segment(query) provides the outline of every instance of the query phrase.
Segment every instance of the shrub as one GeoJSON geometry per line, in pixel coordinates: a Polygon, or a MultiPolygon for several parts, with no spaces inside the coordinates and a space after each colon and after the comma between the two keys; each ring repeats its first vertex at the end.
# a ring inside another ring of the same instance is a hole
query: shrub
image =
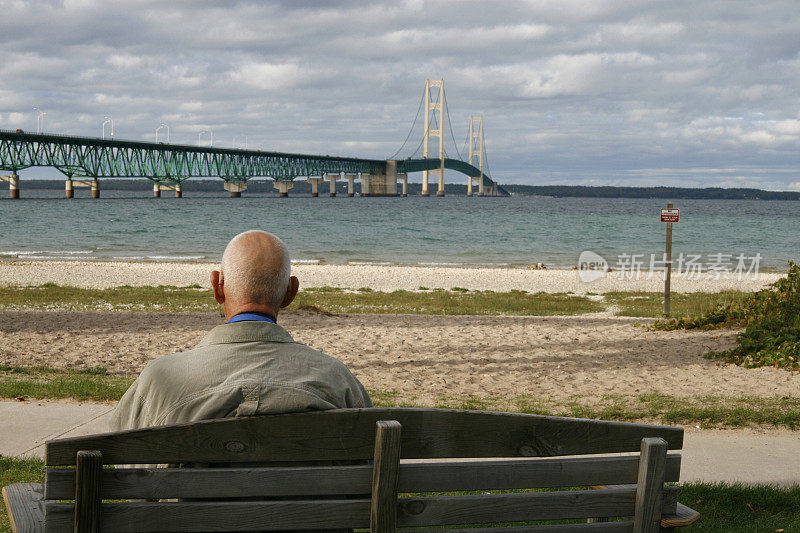
{"type": "Polygon", "coordinates": [[[665,330],[702,328],[706,329],[724,326],[743,326],[746,330],[737,336],[738,347],[728,351],[709,354],[709,357],[717,357],[747,367],[773,366],[796,370],[800,370],[800,265],[790,261],[788,274],[770,286],[753,294],[741,303],[718,307],[711,311],[694,317],[683,317],[678,319],[660,320],[653,324],[652,329],[665,330]]]}

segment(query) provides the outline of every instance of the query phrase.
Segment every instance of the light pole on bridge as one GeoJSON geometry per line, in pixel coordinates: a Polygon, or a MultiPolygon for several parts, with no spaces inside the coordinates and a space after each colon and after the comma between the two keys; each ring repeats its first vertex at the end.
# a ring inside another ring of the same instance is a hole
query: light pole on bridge
{"type": "Polygon", "coordinates": [[[210,146],[214,147],[213,146],[213,129],[208,131],[205,130],[201,131],[198,135],[198,145],[202,144],[201,143],[201,136],[206,133],[210,133],[210,146]]]}
{"type": "Polygon", "coordinates": [[[37,116],[37,133],[41,133],[43,132],[44,120],[44,115],[46,115],[46,113],[42,111],[37,107],[33,107],[33,110],[37,111],[38,115],[37,116]]]}
{"type": "Polygon", "coordinates": [[[114,123],[113,119],[112,119],[107,116],[104,117],[104,121],[102,124],[102,139],[105,139],[105,126],[110,123],[110,135],[113,140],[114,134],[114,123]]]}
{"type": "Polygon", "coordinates": [[[167,128],[167,138],[166,142],[169,143],[170,141],[170,127],[163,123],[161,123],[159,127],[155,129],[155,142],[158,143],[158,135],[159,131],[163,128],[167,128]]]}
{"type": "MultiPolygon", "coordinates": [[[[247,136],[244,136],[244,150],[247,150],[247,136]]],[[[237,137],[234,137],[233,140],[233,144],[234,148],[237,148],[237,144],[236,141],[237,137]]]]}

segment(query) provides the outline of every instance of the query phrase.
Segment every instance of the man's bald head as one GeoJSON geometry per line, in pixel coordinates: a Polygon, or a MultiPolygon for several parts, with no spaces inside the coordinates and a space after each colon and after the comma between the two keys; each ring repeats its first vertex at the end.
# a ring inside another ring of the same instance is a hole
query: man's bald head
{"type": "Polygon", "coordinates": [[[235,236],[229,243],[224,251],[221,263],[220,275],[226,298],[240,305],[249,303],[273,306],[280,306],[290,288],[291,265],[288,250],[284,243],[275,235],[259,230],[250,230],[235,236]]]}

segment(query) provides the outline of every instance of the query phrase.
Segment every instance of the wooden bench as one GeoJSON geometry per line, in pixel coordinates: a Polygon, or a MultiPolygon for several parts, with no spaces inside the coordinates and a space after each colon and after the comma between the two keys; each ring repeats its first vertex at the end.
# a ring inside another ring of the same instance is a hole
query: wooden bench
{"type": "Polygon", "coordinates": [[[460,525],[459,532],[638,532],[667,531],[696,519],[696,513],[677,502],[677,487],[664,484],[679,480],[680,456],[666,452],[682,448],[683,428],[508,413],[430,409],[356,409],[215,420],[49,441],[46,446],[46,479],[44,484],[15,484],[2,490],[15,532],[143,532],[309,530],[364,528],[385,533],[405,527],[460,525]],[[531,522],[581,518],[582,523],[524,525],[531,522]],[[198,463],[202,468],[152,468],[153,464],[184,465],[198,463]],[[506,489],[567,488],[563,490],[510,492],[506,489]],[[436,494],[479,490],[473,494],[436,494]]]}

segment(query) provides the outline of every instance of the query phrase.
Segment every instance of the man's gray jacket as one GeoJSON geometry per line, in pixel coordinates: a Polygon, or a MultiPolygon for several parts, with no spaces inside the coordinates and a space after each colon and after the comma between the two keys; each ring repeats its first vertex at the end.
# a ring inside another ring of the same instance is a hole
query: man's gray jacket
{"type": "Polygon", "coordinates": [[[120,400],[109,422],[112,431],[227,417],[345,408],[373,407],[365,388],[341,362],[294,340],[286,330],[276,324],[260,321],[243,321],[218,326],[211,330],[194,349],[158,358],[150,362],[120,400]]]}

